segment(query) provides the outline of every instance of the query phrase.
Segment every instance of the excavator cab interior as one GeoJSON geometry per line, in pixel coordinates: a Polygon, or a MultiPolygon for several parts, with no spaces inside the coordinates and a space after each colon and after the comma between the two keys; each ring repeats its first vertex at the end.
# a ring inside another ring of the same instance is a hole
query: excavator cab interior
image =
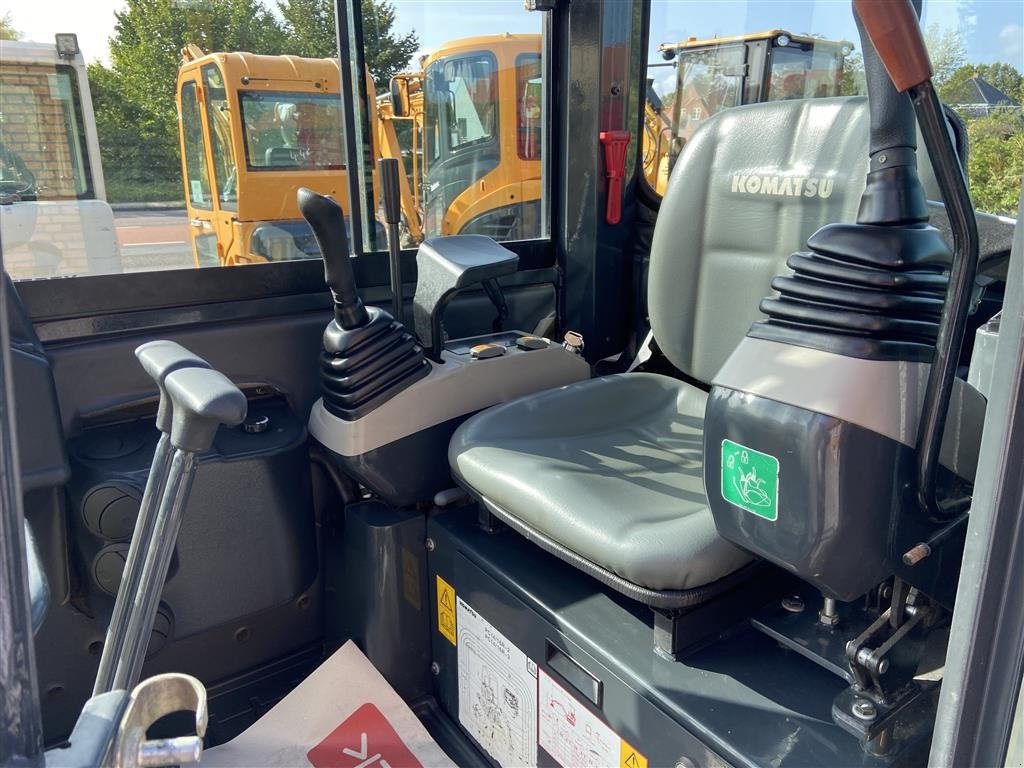
{"type": "MultiPolygon", "coordinates": [[[[543,20],[544,58],[531,60],[532,84],[500,83],[488,57],[454,55],[426,64],[423,100],[445,130],[424,139],[427,237],[416,249],[399,250],[399,167],[352,149],[369,127],[358,2],[337,2],[344,106],[347,201],[301,186],[294,199],[322,257],[234,269],[84,277],[56,283],[4,281],[0,620],[0,759],[11,765],[94,766],[241,765],[240,746],[306,694],[302,722],[362,695],[356,678],[318,689],[308,683],[353,643],[438,749],[439,766],[828,766],[1013,765],[1020,755],[1024,653],[1024,232],[1014,219],[976,211],[967,189],[965,131],[937,98],[916,4],[910,0],[853,0],[867,96],[796,94],[714,112],[684,136],[662,199],[653,198],[635,138],[643,135],[649,81],[638,57],[651,37],[644,0],[527,0],[543,20]],[[429,205],[477,183],[516,102],[496,99],[509,89],[545,106],[543,180],[552,193],[534,202],[545,238],[521,242],[480,232],[443,236],[429,205]],[[391,251],[365,251],[376,217],[376,182],[391,251]]],[[[429,764],[394,720],[399,746],[378,747],[366,727],[316,735],[284,727],[247,765],[397,766],[429,764]]],[[[831,83],[851,44],[829,49],[831,83]]]]}

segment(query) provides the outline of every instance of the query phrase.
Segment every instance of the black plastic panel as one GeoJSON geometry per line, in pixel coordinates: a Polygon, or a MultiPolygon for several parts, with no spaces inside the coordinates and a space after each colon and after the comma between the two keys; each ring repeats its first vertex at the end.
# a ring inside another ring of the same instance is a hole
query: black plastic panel
{"type": "Polygon", "coordinates": [[[877,433],[833,417],[723,387],[713,387],[708,400],[704,429],[705,485],[718,532],[728,540],[788,570],[840,601],[853,601],[895,573],[950,607],[955,590],[962,550],[962,536],[937,549],[935,553],[912,568],[902,565],[901,555],[919,542],[926,541],[942,527],[918,511],[913,492],[915,453],[911,448],[877,433]],[[778,459],[776,520],[768,519],[733,504],[722,494],[722,442],[726,439],[778,459]]]}
{"type": "Polygon", "coordinates": [[[11,349],[10,372],[17,408],[17,431],[19,460],[23,492],[62,485],[68,479],[69,471],[63,443],[60,414],[50,364],[10,278],[4,272],[2,289],[5,293],[7,317],[1,319],[8,324],[11,349]]]}
{"type": "MultiPolygon", "coordinates": [[[[864,753],[856,739],[834,724],[831,717],[832,700],[847,683],[796,653],[783,648],[764,635],[742,625],[681,661],[672,661],[653,652],[653,614],[533,546],[509,530],[489,535],[476,525],[473,506],[431,517],[426,532],[435,545],[429,559],[432,602],[436,600],[436,576],[441,575],[456,593],[539,666],[559,680],[546,661],[552,646],[602,683],[601,708],[575,693],[579,706],[597,714],[654,766],[800,766],[892,766],[908,756],[877,758],[864,753]]],[[[437,630],[436,613],[432,617],[432,655],[440,670],[434,686],[439,705],[457,722],[459,716],[457,648],[437,630]]],[[[555,765],[541,750],[539,765],[555,765]]]]}
{"type": "MultiPolygon", "coordinates": [[[[185,671],[208,682],[239,673],[323,636],[317,545],[305,423],[279,397],[251,400],[249,421],[267,416],[271,424],[265,432],[252,434],[241,428],[221,428],[210,452],[202,455],[165,588],[144,675],[162,671],[185,671]]],[[[52,609],[40,632],[37,647],[47,740],[58,740],[66,734],[91,689],[127,543],[124,528],[131,528],[132,508],[125,500],[143,489],[157,436],[151,414],[89,427],[70,442],[72,473],[65,504],[46,508],[43,498],[33,503],[33,525],[46,554],[48,570],[63,577],[50,580],[65,589],[54,596],[65,602],[52,609]],[[57,537],[67,530],[71,540],[57,537]]]]}
{"type": "Polygon", "coordinates": [[[349,475],[391,504],[401,507],[423,501],[430,502],[436,493],[455,486],[450,474],[447,450],[452,434],[472,413],[467,414],[420,431],[357,456],[347,457],[331,452],[332,459],[349,475]]]}
{"type": "MultiPolygon", "coordinates": [[[[202,455],[179,538],[176,555],[163,595],[173,614],[176,637],[194,634],[295,599],[315,578],[317,565],[305,424],[278,398],[250,402],[248,420],[270,419],[267,431],[253,435],[240,428],[220,428],[211,451],[202,455]],[[231,552],[244,553],[244,559],[224,556],[231,552]]],[[[116,484],[143,489],[158,434],[150,418],[88,429],[69,443],[74,479],[69,488],[69,515],[82,564],[90,575],[97,574],[103,561],[117,559],[111,540],[96,528],[87,503],[97,488],[116,484]]],[[[111,562],[108,585],[95,582],[87,587],[91,607],[101,617],[113,607],[103,598],[119,585],[118,569],[111,562]],[[101,586],[99,595],[90,587],[101,586]]],[[[111,534],[124,527],[119,520],[111,534]]]]}
{"type": "Polygon", "coordinates": [[[351,638],[395,690],[408,702],[418,699],[430,693],[429,615],[433,607],[428,603],[425,540],[425,517],[420,511],[399,511],[378,501],[366,501],[347,505],[344,517],[344,533],[325,538],[326,583],[331,602],[328,607],[328,644],[333,647],[351,638]]]}

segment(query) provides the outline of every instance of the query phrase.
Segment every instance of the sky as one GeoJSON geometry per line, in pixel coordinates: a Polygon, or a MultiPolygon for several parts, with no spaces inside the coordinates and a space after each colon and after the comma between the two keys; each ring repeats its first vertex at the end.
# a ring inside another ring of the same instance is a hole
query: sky
{"type": "MultiPolygon", "coordinates": [[[[659,59],[656,49],[660,42],[685,40],[689,35],[701,38],[780,28],[796,33],[815,33],[834,39],[857,40],[848,0],[652,0],[651,62],[659,59]]],[[[540,32],[541,14],[524,12],[522,0],[393,0],[399,29],[416,31],[423,52],[455,38],[503,32],[540,32]]],[[[957,29],[963,36],[970,63],[1009,62],[1024,72],[1024,3],[1020,0],[925,0],[924,25],[938,23],[941,29],[957,29]]],[[[107,39],[114,33],[114,11],[124,8],[124,0],[0,0],[0,17],[9,12],[14,26],[29,40],[52,41],[54,32],[76,32],[86,60],[108,61],[107,39]]]]}

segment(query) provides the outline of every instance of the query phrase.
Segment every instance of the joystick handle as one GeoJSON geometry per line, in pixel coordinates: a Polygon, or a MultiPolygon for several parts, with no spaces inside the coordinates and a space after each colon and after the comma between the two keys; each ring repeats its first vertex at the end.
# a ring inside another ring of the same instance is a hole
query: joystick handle
{"type": "MultiPolygon", "coordinates": [[[[888,226],[910,225],[927,222],[929,215],[925,194],[917,173],[917,139],[914,109],[909,96],[895,87],[861,15],[867,6],[869,22],[877,16],[875,6],[854,3],[854,14],[861,40],[870,114],[869,151],[870,162],[868,175],[858,214],[858,223],[888,226]]],[[[905,7],[913,24],[917,25],[917,15],[912,3],[902,0],[886,5],[905,7]]]]}
{"type": "Polygon", "coordinates": [[[298,208],[312,230],[323,256],[326,282],[333,296],[335,318],[343,329],[349,330],[365,326],[369,321],[368,313],[362,302],[357,289],[349,251],[344,212],[335,200],[304,187],[297,191],[298,208]]]}

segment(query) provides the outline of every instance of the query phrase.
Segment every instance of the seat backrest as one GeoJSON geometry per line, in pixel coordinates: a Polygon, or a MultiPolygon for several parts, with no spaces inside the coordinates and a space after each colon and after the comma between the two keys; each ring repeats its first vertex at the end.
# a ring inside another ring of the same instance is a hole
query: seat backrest
{"type": "Polygon", "coordinates": [[[268,148],[265,153],[265,166],[280,167],[294,166],[298,164],[297,156],[299,149],[292,147],[279,146],[268,148]]]}
{"type": "MultiPolygon", "coordinates": [[[[648,280],[648,308],[652,330],[660,348],[677,369],[708,383],[754,322],[765,317],[757,310],[761,299],[773,293],[770,284],[773,276],[790,273],[785,263],[791,252],[804,249],[807,238],[825,223],[855,221],[868,167],[868,108],[864,96],[773,102],[730,109],[713,117],[687,142],[674,168],[660,208],[652,242],[648,280]]],[[[929,198],[938,200],[934,178],[919,139],[922,182],[929,198]]]]}

